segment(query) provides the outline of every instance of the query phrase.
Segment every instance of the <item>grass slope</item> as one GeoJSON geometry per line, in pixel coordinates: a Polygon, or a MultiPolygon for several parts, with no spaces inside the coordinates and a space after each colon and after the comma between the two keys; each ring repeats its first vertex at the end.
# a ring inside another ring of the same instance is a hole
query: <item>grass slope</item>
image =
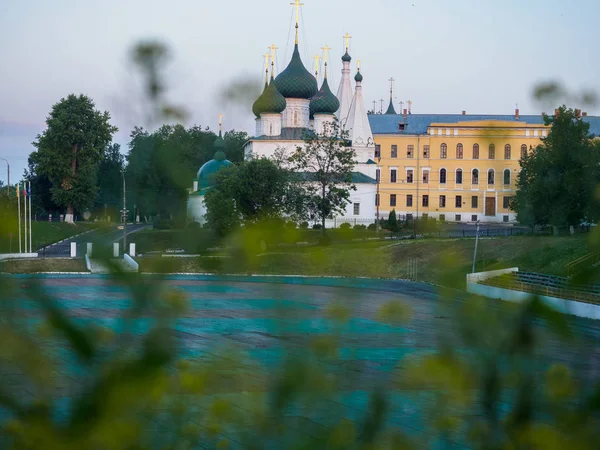
{"type": "Polygon", "coordinates": [[[84,259],[55,258],[41,259],[0,261],[0,272],[20,274],[43,272],[87,272],[84,259]]]}
{"type": "MultiPolygon", "coordinates": [[[[458,239],[454,240],[432,240],[372,242],[334,245],[323,247],[298,248],[283,252],[275,252],[253,257],[236,254],[223,258],[141,258],[140,269],[147,272],[205,272],[275,274],[290,274],[327,276],[394,278],[409,278],[408,264],[412,257],[418,263],[418,280],[450,286],[464,287],[465,274],[471,271],[474,243],[474,239],[458,239]]],[[[589,252],[588,240],[590,234],[564,237],[536,237],[530,236],[506,238],[482,238],[479,243],[477,271],[490,270],[516,266],[523,270],[564,276],[567,263],[589,252]]]]}

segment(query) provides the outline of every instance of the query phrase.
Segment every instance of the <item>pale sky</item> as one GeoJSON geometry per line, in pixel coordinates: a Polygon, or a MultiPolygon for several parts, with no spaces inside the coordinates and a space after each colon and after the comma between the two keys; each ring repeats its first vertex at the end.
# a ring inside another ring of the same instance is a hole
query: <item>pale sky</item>
{"type": "MultiPolygon", "coordinates": [[[[188,125],[196,124],[216,128],[218,113],[224,113],[224,127],[254,132],[252,111],[222,101],[219,94],[236,79],[262,80],[264,54],[271,43],[278,45],[279,71],[286,67],[293,44],[291,0],[94,0],[0,0],[0,157],[10,159],[13,183],[22,174],[36,134],[42,131],[50,106],[71,93],[83,93],[93,98],[98,108],[109,111],[120,131],[115,138],[125,149],[132,126],[145,124],[136,114],[135,75],[128,60],[128,51],[137,40],[151,38],[165,41],[174,55],[167,69],[170,99],[189,111],[188,125]]],[[[593,89],[600,93],[600,59],[598,55],[600,2],[596,0],[304,0],[301,30],[301,52],[305,65],[312,71],[312,56],[326,44],[332,47],[329,75],[335,92],[339,84],[344,33],[350,32],[353,71],[361,59],[365,100],[370,108],[373,100],[388,99],[389,78],[394,76],[396,102],[413,100],[413,113],[460,113],[511,114],[518,102],[522,114],[536,114],[545,109],[531,98],[533,87],[542,80],[558,80],[572,90],[593,89]]],[[[6,181],[6,164],[0,160],[0,179],[6,181]]],[[[599,108],[585,108],[591,115],[600,113],[599,108]]]]}

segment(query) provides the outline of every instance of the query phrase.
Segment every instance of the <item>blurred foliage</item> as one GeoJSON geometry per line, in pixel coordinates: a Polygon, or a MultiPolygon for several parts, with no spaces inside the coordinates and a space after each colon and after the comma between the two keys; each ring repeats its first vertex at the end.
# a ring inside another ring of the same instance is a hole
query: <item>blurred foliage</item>
{"type": "Polygon", "coordinates": [[[544,116],[546,125],[551,125],[550,132],[540,145],[520,160],[521,169],[517,179],[517,191],[510,208],[515,210],[520,223],[532,225],[577,226],[583,221],[594,222],[600,217],[600,208],[595,192],[600,175],[600,144],[592,139],[589,133],[589,124],[582,120],[577,112],[562,105],[553,116],[544,116]]]}
{"type": "Polygon", "coordinates": [[[584,106],[595,106],[599,100],[596,92],[592,90],[583,90],[578,93],[570,92],[562,83],[555,81],[548,81],[546,82],[540,83],[534,88],[533,95],[534,99],[546,106],[551,107],[560,104],[572,104],[584,106]]]}

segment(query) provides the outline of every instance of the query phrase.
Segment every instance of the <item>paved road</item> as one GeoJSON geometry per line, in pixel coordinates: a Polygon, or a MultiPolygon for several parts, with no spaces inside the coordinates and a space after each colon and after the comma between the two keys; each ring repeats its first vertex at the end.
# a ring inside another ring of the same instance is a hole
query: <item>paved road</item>
{"type": "MultiPolygon", "coordinates": [[[[122,242],[123,234],[123,230],[118,229],[117,226],[109,226],[96,229],[51,245],[43,249],[39,250],[39,255],[43,257],[49,257],[68,256],[70,253],[71,242],[77,243],[77,256],[84,256],[86,249],[86,244],[91,242],[96,246],[111,247],[114,242],[122,242]]],[[[151,224],[127,224],[127,230],[128,242],[130,242],[129,237],[133,233],[152,226],[151,224]]]]}

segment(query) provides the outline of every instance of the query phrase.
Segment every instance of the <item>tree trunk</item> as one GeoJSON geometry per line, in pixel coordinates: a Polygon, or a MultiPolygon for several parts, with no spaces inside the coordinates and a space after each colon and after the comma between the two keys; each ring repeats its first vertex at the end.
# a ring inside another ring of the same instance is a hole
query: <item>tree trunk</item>
{"type": "Polygon", "coordinates": [[[325,233],[325,215],[324,206],[325,192],[326,188],[324,184],[322,187],[322,201],[323,199],[321,215],[322,223],[322,234],[324,237],[325,233]]]}
{"type": "MultiPolygon", "coordinates": [[[[77,170],[77,154],[78,148],[77,144],[73,144],[72,149],[72,162],[71,160],[72,174],[73,178],[75,178],[77,170]]],[[[67,223],[74,224],[74,208],[72,204],[67,204],[67,210],[64,221],[67,223]]]]}

